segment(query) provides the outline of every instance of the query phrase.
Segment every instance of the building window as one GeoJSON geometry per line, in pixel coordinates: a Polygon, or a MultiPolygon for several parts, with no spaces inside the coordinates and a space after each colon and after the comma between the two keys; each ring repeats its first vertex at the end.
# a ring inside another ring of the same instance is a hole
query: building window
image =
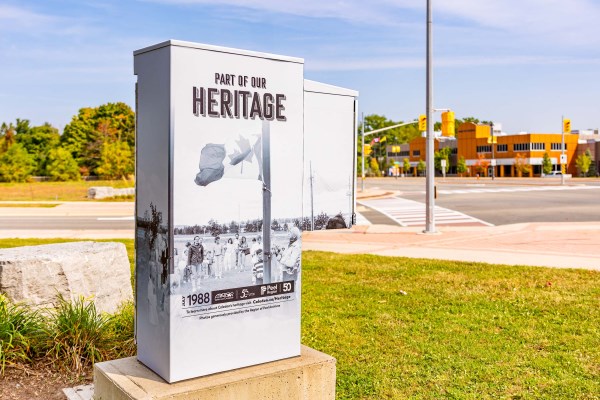
{"type": "Polygon", "coordinates": [[[413,150],[413,156],[420,156],[420,150],[413,150]]]}
{"type": "Polygon", "coordinates": [[[531,150],[539,150],[544,151],[545,149],[545,143],[531,143],[531,150]]]}
{"type": "Polygon", "coordinates": [[[530,149],[530,143],[518,143],[513,145],[513,151],[529,151],[530,149]]]}
{"type": "Polygon", "coordinates": [[[508,145],[506,144],[498,144],[497,147],[497,151],[500,152],[507,152],[508,150],[508,145]]]}
{"type": "Polygon", "coordinates": [[[453,148],[452,149],[451,154],[455,155],[457,154],[457,150],[459,150],[455,147],[453,148]]]}
{"type": "Polygon", "coordinates": [[[477,146],[477,153],[491,153],[492,151],[492,146],[490,145],[485,145],[483,146],[477,146]]]}
{"type": "MultiPolygon", "coordinates": [[[[560,145],[563,143],[551,143],[551,150],[553,150],[560,151],[562,146],[560,145]]],[[[567,145],[565,142],[565,150],[567,149],[567,145]]]]}
{"type": "Polygon", "coordinates": [[[402,151],[400,152],[388,152],[388,157],[409,157],[409,151],[402,151]]]}

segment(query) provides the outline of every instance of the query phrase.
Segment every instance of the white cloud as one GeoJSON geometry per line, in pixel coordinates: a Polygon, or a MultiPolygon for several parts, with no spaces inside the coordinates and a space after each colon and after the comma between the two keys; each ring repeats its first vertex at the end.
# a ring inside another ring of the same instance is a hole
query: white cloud
{"type": "MultiPolygon", "coordinates": [[[[536,35],[538,40],[549,40],[577,45],[590,45],[600,43],[600,5],[594,0],[468,0],[432,1],[434,24],[474,24],[480,28],[505,31],[508,39],[530,35],[536,35]]],[[[381,24],[393,26],[403,22],[422,22],[414,20],[425,16],[426,1],[404,0],[340,0],[336,1],[308,0],[299,1],[293,0],[147,0],[166,4],[231,6],[276,13],[316,18],[332,18],[357,23],[366,27],[373,27],[381,24]]]]}
{"type": "MultiPolygon", "coordinates": [[[[532,65],[577,65],[581,64],[594,65],[600,65],[600,58],[578,58],[535,56],[502,56],[492,57],[467,56],[463,57],[436,57],[434,61],[435,68],[461,68],[489,66],[532,65]]],[[[307,60],[305,66],[307,71],[348,71],[402,69],[420,69],[425,68],[425,59],[412,57],[410,58],[394,56],[385,58],[379,57],[372,57],[367,60],[363,58],[358,59],[342,60],[323,59],[307,60]]]]}

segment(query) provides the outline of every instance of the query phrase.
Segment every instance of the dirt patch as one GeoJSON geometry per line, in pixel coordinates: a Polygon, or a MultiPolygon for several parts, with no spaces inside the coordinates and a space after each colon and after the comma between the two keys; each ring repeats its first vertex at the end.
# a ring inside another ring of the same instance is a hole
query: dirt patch
{"type": "Polygon", "coordinates": [[[29,400],[33,399],[56,400],[64,400],[67,398],[61,390],[64,388],[92,383],[92,369],[86,370],[83,376],[75,376],[67,372],[59,371],[51,366],[40,364],[30,366],[5,367],[4,376],[0,376],[0,399],[13,400],[29,400]]]}

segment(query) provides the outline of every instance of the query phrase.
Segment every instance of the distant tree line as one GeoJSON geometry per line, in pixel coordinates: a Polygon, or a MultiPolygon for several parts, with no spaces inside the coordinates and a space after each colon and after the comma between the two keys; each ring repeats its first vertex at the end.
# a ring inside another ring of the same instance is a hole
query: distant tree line
{"type": "Polygon", "coordinates": [[[18,119],[13,123],[3,122],[0,126],[0,181],[13,182],[25,182],[33,176],[45,176],[54,181],[78,180],[83,177],[94,176],[105,179],[126,179],[134,174],[135,130],[135,116],[133,111],[127,104],[118,102],[105,104],[94,108],[82,108],[60,134],[57,128],[48,123],[38,126],[31,126],[30,121],[25,119],[18,119]]]}

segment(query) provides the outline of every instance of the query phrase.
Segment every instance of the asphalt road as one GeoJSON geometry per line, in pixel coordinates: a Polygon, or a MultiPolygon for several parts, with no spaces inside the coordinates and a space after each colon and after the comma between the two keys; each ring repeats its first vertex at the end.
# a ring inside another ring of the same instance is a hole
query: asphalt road
{"type": "MultiPolygon", "coordinates": [[[[570,180],[566,186],[560,186],[560,178],[518,179],[482,179],[436,178],[437,197],[435,205],[466,214],[495,225],[500,225],[529,222],[575,222],[600,221],[600,180],[595,179],[591,180],[581,179],[570,180]]],[[[365,189],[376,189],[396,192],[399,197],[425,203],[425,178],[382,178],[378,179],[366,179],[365,189]]]]}

